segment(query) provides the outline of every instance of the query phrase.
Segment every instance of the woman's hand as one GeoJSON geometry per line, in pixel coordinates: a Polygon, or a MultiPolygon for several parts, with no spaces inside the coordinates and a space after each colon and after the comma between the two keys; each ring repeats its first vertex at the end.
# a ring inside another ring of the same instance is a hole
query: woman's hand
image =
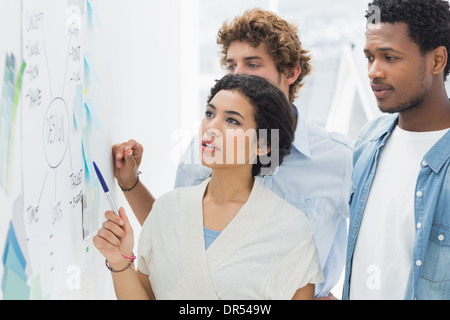
{"type": "Polygon", "coordinates": [[[119,210],[120,217],[116,215],[113,211],[108,211],[104,214],[108,221],[104,222],[102,227],[93,239],[93,244],[108,261],[110,266],[114,269],[117,269],[113,266],[119,267],[121,269],[129,263],[129,260],[125,259],[122,255],[131,256],[133,255],[134,240],[132,228],[123,208],[122,206],[119,210]]]}
{"type": "Polygon", "coordinates": [[[142,159],[143,151],[143,146],[134,140],[129,140],[127,143],[117,144],[112,147],[112,152],[114,160],[114,175],[118,181],[119,185],[124,189],[129,189],[134,186],[137,180],[137,173],[142,159]]]}

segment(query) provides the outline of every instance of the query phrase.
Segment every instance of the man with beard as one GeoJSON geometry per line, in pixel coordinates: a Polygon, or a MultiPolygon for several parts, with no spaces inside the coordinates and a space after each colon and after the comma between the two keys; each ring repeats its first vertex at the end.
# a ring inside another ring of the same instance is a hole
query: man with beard
{"type": "Polygon", "coordinates": [[[364,51],[368,61],[369,78],[380,110],[389,114],[366,125],[359,137],[355,147],[348,248],[344,286],[344,299],[450,299],[450,104],[444,84],[449,74],[450,30],[450,10],[448,0],[376,0],[369,6],[379,6],[382,20],[368,24],[364,51]]]}

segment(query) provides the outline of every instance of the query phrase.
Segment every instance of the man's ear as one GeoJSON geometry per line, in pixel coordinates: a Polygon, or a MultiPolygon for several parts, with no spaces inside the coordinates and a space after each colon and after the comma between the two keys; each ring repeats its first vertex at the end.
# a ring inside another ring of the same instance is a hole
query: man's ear
{"type": "Polygon", "coordinates": [[[288,85],[290,85],[294,83],[298,78],[300,75],[302,70],[300,66],[299,65],[290,70],[285,73],[286,78],[285,78],[288,85]]]}
{"type": "Polygon", "coordinates": [[[440,46],[433,51],[433,68],[432,70],[434,75],[438,75],[444,72],[445,69],[448,63],[449,63],[448,58],[448,52],[446,47],[444,46],[440,46]]]}

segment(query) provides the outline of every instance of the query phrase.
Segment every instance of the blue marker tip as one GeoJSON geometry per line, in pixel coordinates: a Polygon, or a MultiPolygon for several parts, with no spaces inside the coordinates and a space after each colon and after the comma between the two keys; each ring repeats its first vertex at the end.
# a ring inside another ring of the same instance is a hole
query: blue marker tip
{"type": "Polygon", "coordinates": [[[93,165],[96,172],[98,178],[101,184],[104,191],[106,197],[113,211],[118,215],[119,215],[119,212],[117,207],[109,191],[109,189],[100,171],[95,162],[93,162],[93,165]]]}
{"type": "Polygon", "coordinates": [[[98,178],[100,182],[105,193],[109,192],[109,189],[100,171],[95,162],[93,162],[93,165],[96,172],[98,178]]]}

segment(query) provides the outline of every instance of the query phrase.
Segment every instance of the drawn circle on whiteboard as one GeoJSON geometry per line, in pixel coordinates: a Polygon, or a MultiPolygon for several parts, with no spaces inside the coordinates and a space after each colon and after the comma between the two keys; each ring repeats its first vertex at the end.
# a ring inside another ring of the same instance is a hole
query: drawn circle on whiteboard
{"type": "Polygon", "coordinates": [[[50,104],[48,108],[44,119],[43,134],[45,155],[49,166],[54,169],[58,167],[62,162],[65,156],[69,142],[69,115],[65,101],[61,98],[57,96],[50,104]]]}

